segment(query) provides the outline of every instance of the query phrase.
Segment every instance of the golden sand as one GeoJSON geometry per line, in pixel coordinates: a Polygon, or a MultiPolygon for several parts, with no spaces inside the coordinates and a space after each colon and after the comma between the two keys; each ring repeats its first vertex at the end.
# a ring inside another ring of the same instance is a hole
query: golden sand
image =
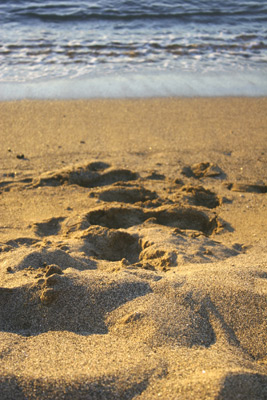
{"type": "Polygon", "coordinates": [[[267,98],[201,98],[194,99],[101,100],[59,101],[21,101],[0,103],[0,353],[0,399],[8,399],[206,399],[267,399],[267,370],[266,155],[267,98]]]}

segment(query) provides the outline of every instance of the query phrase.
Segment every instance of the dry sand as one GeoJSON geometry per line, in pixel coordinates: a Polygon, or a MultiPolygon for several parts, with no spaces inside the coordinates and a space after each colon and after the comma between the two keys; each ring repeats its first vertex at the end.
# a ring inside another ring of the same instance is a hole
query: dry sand
{"type": "Polygon", "coordinates": [[[91,100],[87,101],[24,101],[0,103],[0,236],[0,395],[1,399],[214,399],[267,399],[267,355],[266,172],[266,154],[267,98],[217,98],[211,99],[91,100]]]}

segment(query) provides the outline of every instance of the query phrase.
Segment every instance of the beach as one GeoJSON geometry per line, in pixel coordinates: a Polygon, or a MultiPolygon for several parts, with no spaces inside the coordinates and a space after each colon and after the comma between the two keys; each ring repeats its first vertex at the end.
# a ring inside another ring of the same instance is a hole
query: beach
{"type": "Polygon", "coordinates": [[[0,399],[175,399],[263,400],[267,398],[267,354],[266,157],[267,98],[261,97],[166,98],[61,100],[21,100],[0,102],[0,222],[0,399]]]}

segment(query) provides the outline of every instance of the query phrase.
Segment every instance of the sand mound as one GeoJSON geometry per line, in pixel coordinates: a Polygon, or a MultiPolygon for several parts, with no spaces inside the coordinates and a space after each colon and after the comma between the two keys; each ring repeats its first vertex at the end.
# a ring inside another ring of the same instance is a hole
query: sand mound
{"type": "Polygon", "coordinates": [[[115,277],[95,274],[84,276],[81,281],[78,275],[72,271],[59,272],[58,266],[57,271],[47,277],[47,268],[38,269],[38,273],[31,271],[27,271],[33,283],[13,288],[1,288],[0,295],[2,307],[0,313],[0,330],[18,333],[29,336],[52,330],[66,330],[86,335],[93,334],[107,334],[107,328],[104,320],[107,313],[122,304],[151,291],[149,284],[135,277],[115,277]]]}

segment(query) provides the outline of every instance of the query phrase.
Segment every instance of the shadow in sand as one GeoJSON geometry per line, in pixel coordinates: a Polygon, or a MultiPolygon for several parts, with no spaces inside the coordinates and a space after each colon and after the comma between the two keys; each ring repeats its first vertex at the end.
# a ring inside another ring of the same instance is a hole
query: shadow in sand
{"type": "Polygon", "coordinates": [[[223,383],[222,388],[216,400],[234,400],[238,399],[243,400],[267,400],[267,376],[259,374],[247,373],[240,374],[232,373],[227,375],[223,383]]]}
{"type": "Polygon", "coordinates": [[[24,336],[31,336],[50,331],[61,331],[65,330],[79,334],[85,335],[96,334],[106,334],[108,331],[105,321],[106,314],[112,311],[121,305],[140,296],[143,296],[152,291],[148,283],[139,281],[114,281],[106,284],[99,277],[99,280],[93,277],[84,285],[78,283],[62,274],[55,273],[37,281],[35,285],[26,285],[14,288],[0,288],[0,330],[2,331],[18,333],[24,336]]]}

